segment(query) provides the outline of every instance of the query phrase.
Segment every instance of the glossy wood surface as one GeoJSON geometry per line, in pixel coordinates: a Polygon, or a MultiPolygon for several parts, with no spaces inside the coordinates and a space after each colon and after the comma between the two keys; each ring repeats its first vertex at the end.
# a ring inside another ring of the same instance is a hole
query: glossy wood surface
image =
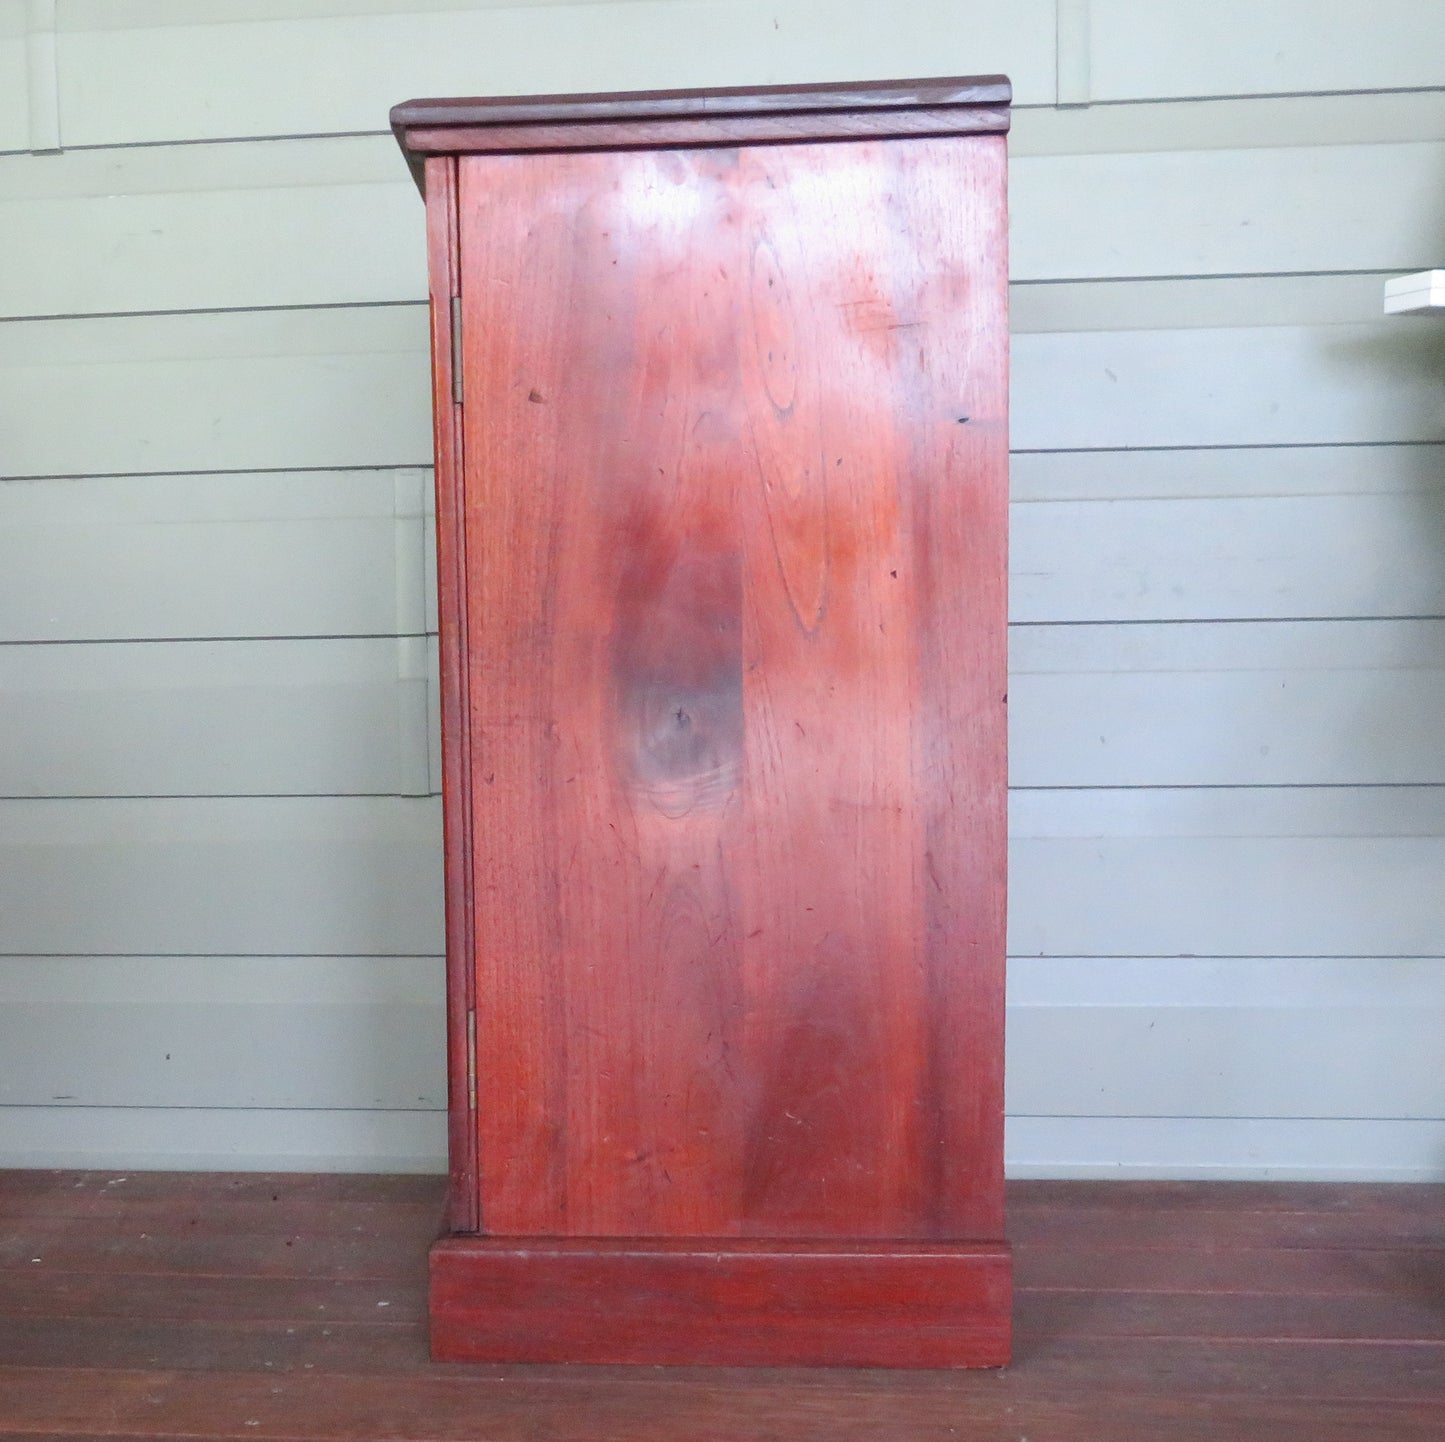
{"type": "Polygon", "coordinates": [[[981,76],[611,93],[412,100],[392,107],[391,125],[425,194],[423,163],[426,156],[483,152],[694,145],[719,145],[856,138],[866,134],[918,135],[1008,131],[1011,86],[1004,76],[981,76]]]}
{"type": "Polygon", "coordinates": [[[426,1257],[444,1202],[442,1178],[233,1174],[0,1172],[0,1438],[376,1439],[512,1442],[782,1442],[1019,1442],[1435,1442],[1445,1431],[1445,1187],[1021,1182],[1008,1188],[1017,1290],[1014,1364],[1001,1372],[518,1366],[430,1362],[426,1320],[426,1257]]]}
{"type": "Polygon", "coordinates": [[[435,391],[433,417],[437,519],[437,585],[442,727],[442,787],[446,906],[448,1097],[448,1148],[451,1185],[448,1202],[448,1224],[456,1231],[475,1231],[479,1224],[475,1127],[472,1122],[469,1092],[470,1016],[474,1003],[472,871],[471,866],[471,751],[464,741],[470,729],[467,679],[468,631],[461,414],[453,372],[453,299],[460,291],[456,166],[443,158],[426,160],[430,331],[435,391]]]}
{"type": "Polygon", "coordinates": [[[733,1365],[943,1368],[1001,1366],[1009,1359],[1011,1287],[1009,1250],[1005,1245],[796,1243],[615,1241],[452,1237],[431,1249],[431,1353],[439,1360],[733,1365]]]}
{"type": "Polygon", "coordinates": [[[668,147],[732,146],[862,139],[870,137],[913,137],[997,133],[1007,128],[1009,113],[1007,107],[914,107],[902,110],[864,110],[848,114],[807,111],[789,114],[659,117],[613,122],[597,121],[410,128],[405,135],[406,146],[426,155],[603,149],[648,149],[668,147]]]}
{"type": "Polygon", "coordinates": [[[1000,1239],[1002,1079],[1005,391],[1003,140],[984,137],[684,151],[469,157],[460,161],[467,593],[481,1226],[490,1235],[1000,1239]]]}
{"type": "Polygon", "coordinates": [[[663,117],[780,114],[810,111],[849,113],[867,109],[1008,106],[1012,90],[1005,76],[968,77],[934,77],[887,81],[870,81],[554,95],[424,99],[404,102],[391,109],[392,126],[400,133],[422,126],[553,123],[561,121],[633,121],[663,117]]]}

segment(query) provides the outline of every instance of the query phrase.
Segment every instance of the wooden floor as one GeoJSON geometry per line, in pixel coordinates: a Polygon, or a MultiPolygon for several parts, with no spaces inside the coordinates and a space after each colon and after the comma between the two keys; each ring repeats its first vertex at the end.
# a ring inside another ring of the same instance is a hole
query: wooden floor
{"type": "Polygon", "coordinates": [[[1016,1363],[1004,1373],[481,1367],[430,1364],[426,1352],[423,1260],[440,1212],[436,1178],[0,1171],[0,1438],[468,1439],[472,1442],[639,1442],[805,1438],[812,1442],[970,1442],[1135,1442],[1445,1438],[1445,1187],[1019,1182],[1009,1190],[1018,1287],[1016,1363]]]}

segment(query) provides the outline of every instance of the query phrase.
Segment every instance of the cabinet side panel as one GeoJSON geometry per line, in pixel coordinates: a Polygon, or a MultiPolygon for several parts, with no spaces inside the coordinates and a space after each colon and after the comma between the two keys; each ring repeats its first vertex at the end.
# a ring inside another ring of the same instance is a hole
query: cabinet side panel
{"type": "Polygon", "coordinates": [[[485,1230],[516,1235],[988,1236],[999,1232],[1002,855],[1002,384],[1002,325],[1001,184],[1000,152],[974,141],[916,140],[683,152],[466,158],[462,169],[472,733],[481,1178],[485,1230]]]}
{"type": "Polygon", "coordinates": [[[436,157],[425,163],[434,418],[435,481],[437,494],[438,606],[440,662],[448,1013],[449,1170],[448,1223],[452,1232],[474,1232],[478,1226],[476,1135],[470,1099],[469,1038],[474,979],[472,961],[471,826],[469,805],[471,734],[464,662],[468,652],[461,415],[454,401],[452,299],[458,292],[458,255],[456,161],[436,157]]]}

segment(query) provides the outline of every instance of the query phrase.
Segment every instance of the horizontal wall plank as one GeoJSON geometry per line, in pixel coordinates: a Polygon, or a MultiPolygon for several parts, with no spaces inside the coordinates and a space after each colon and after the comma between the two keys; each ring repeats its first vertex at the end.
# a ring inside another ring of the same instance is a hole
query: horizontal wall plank
{"type": "Polygon", "coordinates": [[[1445,403],[1438,382],[1445,365],[1445,332],[1433,327],[1379,324],[1031,335],[1016,340],[1011,399],[1014,444],[1021,449],[1081,449],[1150,446],[1271,445],[1445,440],[1445,403]]]}
{"type": "MultiPolygon", "coordinates": [[[[1445,712],[1445,622],[1385,621],[1033,627],[1016,631],[1011,648],[1011,766],[1015,786],[1392,785],[1445,781],[1438,717],[1445,712]]],[[[0,721],[14,744],[0,760],[0,796],[422,795],[429,791],[427,685],[436,660],[419,638],[0,647],[0,721]]]]}
{"type": "MultiPolygon", "coordinates": [[[[1393,785],[1445,781],[1437,718],[1445,711],[1445,621],[1354,622],[1029,627],[1015,632],[1011,650],[1011,763],[1016,786],[1393,785]]],[[[0,719],[15,743],[0,763],[0,795],[32,796],[425,794],[429,788],[427,678],[435,673],[435,651],[418,638],[0,647],[0,719]]]]}
{"type": "MultiPolygon", "coordinates": [[[[1016,792],[1013,801],[1011,949],[1027,955],[1434,955],[1445,932],[1445,788],[1016,792]]],[[[441,949],[440,816],[435,800],[357,798],[205,799],[0,802],[0,914],[6,918],[4,950],[21,954],[437,954],[441,949]]]]}
{"type": "Polygon", "coordinates": [[[371,131],[385,128],[390,105],[415,96],[544,93],[948,74],[1008,73],[1021,99],[1044,104],[1054,100],[1053,0],[1017,0],[1006,9],[977,0],[910,0],[885,12],[839,0],[795,0],[783,8],[757,0],[639,0],[635,3],[484,4],[447,11],[398,5],[395,13],[280,12],[271,4],[156,13],[153,4],[116,2],[66,10],[58,37],[63,135],[69,145],[109,145],[170,140],[371,131]],[[317,84],[317,56],[326,56],[327,84],[317,84]]]}
{"type": "Polygon", "coordinates": [[[0,316],[34,316],[178,309],[420,301],[426,296],[422,206],[412,185],[401,183],[347,187],[322,180],[312,187],[258,191],[214,189],[200,194],[47,201],[21,200],[0,205],[0,220],[16,244],[15,260],[0,283],[0,316]],[[228,263],[217,265],[217,248],[226,247],[228,263]]]}
{"type": "MultiPolygon", "coordinates": [[[[0,317],[263,306],[420,302],[426,295],[422,205],[393,144],[379,136],[0,157],[0,227],[10,238],[10,260],[0,277],[0,317]]],[[[1010,176],[1011,272],[1014,281],[1326,271],[1411,271],[1431,266],[1445,221],[1445,141],[1415,143],[1013,157],[1010,176]],[[1341,212],[1339,195],[1352,195],[1352,206],[1341,212]]],[[[1370,281],[1368,319],[1379,313],[1379,285],[1370,281]]],[[[1241,290],[1238,305],[1257,309],[1261,300],[1241,290]]]]}
{"type": "Polygon", "coordinates": [[[196,800],[0,801],[0,915],[5,918],[0,950],[19,954],[438,954],[443,950],[440,805],[435,799],[347,798],[224,799],[196,800]]]}
{"type": "MultiPolygon", "coordinates": [[[[102,472],[412,465],[428,458],[431,437],[425,308],[414,307],[16,322],[0,327],[0,428],[7,436],[6,465],[12,475],[84,475],[102,472]]],[[[1013,435],[1019,449],[1406,442],[1445,440],[1445,407],[1437,381],[1445,362],[1445,331],[1384,321],[1372,324],[1022,335],[1014,346],[1013,435]]]]}
{"type": "MultiPolygon", "coordinates": [[[[1188,495],[1087,500],[1016,501],[1012,509],[1010,614],[1015,622],[1196,620],[1283,617],[1369,617],[1445,615],[1445,483],[1415,492],[1192,497],[1188,495]]],[[[1190,485],[1188,461],[1176,453],[1137,453],[1128,457],[1111,456],[1138,486],[1190,485]]],[[[1304,458],[1275,451],[1218,453],[1256,471],[1302,465],[1304,458]]],[[[1027,492],[1035,461],[1057,461],[1054,471],[1082,457],[1021,457],[1015,466],[1016,489],[1027,492]]],[[[1439,459],[1424,447],[1398,449],[1391,458],[1427,472],[1439,459]]],[[[1068,476],[1081,490],[1097,468],[1068,476]]]]}
{"type": "Polygon", "coordinates": [[[1019,281],[1010,289],[1010,330],[1015,337],[1041,332],[1167,330],[1180,331],[1238,327],[1322,327],[1376,322],[1380,314],[1381,276],[1377,273],[1343,273],[1335,274],[1282,274],[1188,278],[1177,277],[1107,280],[1019,281]]]}
{"type": "Polygon", "coordinates": [[[1095,624],[1019,627],[1011,640],[1011,667],[1016,673],[1036,675],[1233,674],[1340,671],[1353,676],[1372,669],[1384,674],[1434,670],[1445,661],[1445,619],[1285,620],[1233,623],[1095,624]]]}
{"type": "Polygon", "coordinates": [[[1349,270],[1414,269],[1433,265],[1445,219],[1445,144],[1435,143],[1078,155],[1017,159],[1012,168],[1010,190],[1011,275],[1022,279],[1349,270]]]}
{"type": "Polygon", "coordinates": [[[1261,147],[1387,144],[1445,139],[1445,90],[1306,94],[1151,101],[1057,107],[1015,107],[1008,141],[1011,158],[1050,155],[1219,149],[1240,151],[1261,147]]]}
{"type": "MultiPolygon", "coordinates": [[[[1445,613],[1445,571],[1429,562],[1445,545],[1445,469],[1438,446],[1019,455],[1013,461],[1011,615],[1023,622],[1423,615],[1445,613]],[[1416,564],[1422,537],[1442,536],[1416,564]]],[[[409,471],[103,477],[0,483],[0,641],[379,635],[436,629],[430,527],[431,473],[409,471]]]]}
{"type": "Polygon", "coordinates": [[[295,1003],[306,1005],[323,1003],[349,1007],[430,1006],[442,1001],[444,957],[438,956],[307,956],[125,955],[30,956],[0,955],[0,1007],[23,1002],[47,1005],[132,1003],[149,1005],[183,1001],[236,1008],[238,1014],[247,1006],[295,1003]]]}
{"type": "Polygon", "coordinates": [[[1306,789],[1043,791],[1015,793],[1011,804],[1010,950],[1017,954],[1048,956],[1437,955],[1445,922],[1445,788],[1306,789]]]}
{"type": "Polygon", "coordinates": [[[1009,1012],[1008,1108],[1012,1114],[1035,1116],[1247,1117],[1260,1114],[1287,1119],[1325,1118],[1439,1120],[1445,1065],[1436,1042],[1445,1023],[1445,997],[1432,1008],[1410,1011],[1373,1005],[1346,1012],[1317,1007],[1286,1011],[1255,1010],[1243,998],[1212,1009],[1173,1007],[1131,1009],[1042,1007],[1009,1012]]]}
{"type": "Polygon", "coordinates": [[[430,791],[428,709],[428,647],[425,637],[406,638],[74,644],[0,647],[0,726],[11,743],[0,757],[0,796],[82,796],[422,794],[430,791]]]}
{"type": "Polygon", "coordinates": [[[1179,0],[1163,6],[1155,0],[1091,0],[1092,96],[1098,100],[1134,100],[1155,97],[1266,94],[1435,87],[1440,85],[1439,55],[1445,47],[1445,13],[1431,0],[1379,0],[1364,11],[1351,4],[1313,4],[1303,8],[1298,0],[1179,0]]]}
{"type": "Polygon", "coordinates": [[[170,1108],[138,1109],[110,1107],[0,1107],[0,1156],[11,1167],[270,1171],[445,1172],[447,1163],[445,1111],[432,1111],[170,1108]]]}
{"type": "Polygon", "coordinates": [[[1211,1180],[1390,1181],[1445,1181],[1445,1122],[1408,1120],[1098,1117],[1010,1117],[1006,1125],[1006,1165],[1011,1177],[1169,1178],[1211,1180]]]}
{"type": "Polygon", "coordinates": [[[1210,447],[1066,453],[1014,453],[1010,465],[1011,493],[1014,501],[1187,500],[1223,497],[1265,500],[1276,497],[1327,496],[1407,496],[1425,518],[1445,507],[1445,442],[1418,444],[1301,445],[1289,448],[1210,447]]]}
{"type": "Polygon", "coordinates": [[[328,141],[273,141],[247,145],[177,146],[0,159],[0,223],[14,248],[0,283],[0,316],[85,314],[177,309],[425,301],[427,290],[423,206],[394,142],[369,137],[328,141]],[[358,146],[373,149],[385,143],[390,151],[379,183],[346,183],[358,146]],[[175,171],[169,191],[154,189],[153,173],[169,162],[175,171]],[[274,155],[270,176],[255,174],[274,155]],[[208,162],[196,175],[198,157],[208,162]]]}
{"type": "Polygon", "coordinates": [[[1090,1145],[1109,1147],[1130,1174],[1179,1174],[1181,1169],[1213,1165],[1224,1175],[1249,1175],[1254,1167],[1288,1164],[1290,1176],[1326,1176],[1330,1165],[1369,1175],[1421,1176],[1445,1170],[1440,1154],[1409,1162],[1380,1152],[1382,1145],[1438,1134],[1445,1070],[1436,1043],[1445,1006],[1445,959],[1329,958],[1158,958],[1013,960],[1010,964],[1009,1065],[1010,1154],[1020,1173],[1058,1174],[1071,1146],[1085,1147],[1072,1158],[1087,1171],[1090,1145]],[[1347,1148],[1332,1156],[1300,1154],[1280,1138],[1302,1139],[1330,1127],[1347,1148]],[[1061,1149],[1029,1167],[1020,1154],[1028,1144],[1061,1149]],[[1145,1117],[1174,1120],[1178,1130],[1143,1127],[1145,1117]],[[1179,1148],[1192,1135],[1206,1144],[1193,1158],[1179,1148]],[[1161,1150],[1145,1159],[1130,1145],[1144,1139],[1161,1150]],[[1236,1149],[1244,1136],[1251,1140],[1244,1157],[1236,1149]]]}
{"type": "Polygon", "coordinates": [[[0,1104],[162,1108],[436,1109],[446,1105],[443,965],[440,958],[176,957],[0,957],[0,1055],[0,1104]]]}
{"type": "MultiPolygon", "coordinates": [[[[1445,960],[1361,958],[1302,959],[1021,959],[1010,963],[1009,1110],[1022,1115],[1117,1116],[1438,1117],[1445,1064],[1431,1040],[1445,1020],[1445,960]]],[[[0,1038],[8,1064],[0,1078],[0,1104],[131,1107],[286,1107],[344,1110],[434,1108],[445,1103],[442,960],[438,958],[178,957],[21,957],[0,959],[0,1038]]]]}
{"type": "MultiPolygon", "coordinates": [[[[388,131],[373,134],[219,142],[195,141],[105,149],[81,149],[42,154],[0,154],[0,206],[11,207],[18,223],[30,208],[73,203],[94,208],[94,221],[104,225],[106,216],[124,217],[132,206],[182,207],[188,203],[203,205],[214,195],[248,197],[254,209],[282,202],[284,190],[335,187],[337,199],[348,200],[354,189],[394,185],[413,216],[424,206],[392,134],[388,131]]],[[[224,255],[227,268],[247,262],[246,255],[224,255]]],[[[162,210],[138,214],[184,223],[162,210]]],[[[243,220],[250,212],[239,205],[227,220],[243,220]]],[[[348,248],[345,264],[352,266],[354,252],[348,248]]]]}
{"type": "Polygon", "coordinates": [[[411,634],[435,628],[433,587],[427,585],[433,496],[430,470],[402,470],[98,477],[0,483],[0,642],[411,634]]]}
{"type": "Polygon", "coordinates": [[[1011,644],[1010,778],[1017,786],[1228,786],[1445,784],[1445,622],[1355,622],[1037,627],[1015,632],[1011,644]]]}
{"type": "MultiPolygon", "coordinates": [[[[1011,801],[1011,833],[1022,838],[1109,838],[1113,837],[1397,839],[1445,837],[1445,787],[1424,786],[1286,790],[1280,791],[1241,788],[1224,792],[1197,788],[1096,788],[1016,794],[1011,801]]],[[[1317,949],[1302,954],[1374,954],[1367,949],[1339,952],[1317,949]]],[[[1284,953],[1261,947],[1244,955],[1280,955],[1284,953]]],[[[1427,947],[1408,954],[1438,954],[1427,947]]],[[[1223,951],[1202,951],[1200,955],[1226,955],[1223,951]]]]}
{"type": "Polygon", "coordinates": [[[1058,1007],[1085,1009],[1096,1006],[1114,1009],[1215,1008],[1236,1001],[1250,1008],[1286,1011],[1314,1007],[1346,1011],[1355,1007],[1438,1008],[1445,1000],[1445,950],[1433,957],[1010,957],[1008,975],[1008,1004],[1015,1009],[1058,1007]]]}
{"type": "Polygon", "coordinates": [[[414,307],[20,322],[0,327],[0,433],[6,434],[5,466],[10,475],[85,475],[101,473],[363,466],[396,467],[429,462],[431,450],[431,407],[426,308],[414,307]]]}
{"type": "MultiPolygon", "coordinates": [[[[1011,776],[1017,786],[1350,785],[1445,783],[1437,717],[1445,710],[1445,622],[1355,622],[1031,627],[1016,631],[1012,642],[1011,776]]],[[[0,795],[39,796],[425,794],[430,788],[427,676],[435,677],[435,653],[418,638],[0,647],[0,718],[15,744],[0,761],[0,795]]]]}
{"type": "Polygon", "coordinates": [[[1445,1022],[1445,956],[1434,958],[1015,958],[1009,963],[1009,1111],[1027,1116],[1225,1117],[1439,1119],[1445,1107],[1445,1058],[1434,1041],[1445,1022]]]}
{"type": "Polygon", "coordinates": [[[1343,1118],[1347,1119],[1439,1120],[1445,1069],[1436,1042],[1445,1019],[1445,1004],[1413,1012],[1374,1006],[1347,1014],[1320,1007],[1285,1013],[1254,1010],[1241,1001],[1213,1009],[1040,1008],[1009,1012],[1007,1035],[1012,1060],[1008,1080],[1008,1105],[1011,1115],[1048,1116],[1250,1117],[1259,1113],[1286,1119],[1343,1118]]]}

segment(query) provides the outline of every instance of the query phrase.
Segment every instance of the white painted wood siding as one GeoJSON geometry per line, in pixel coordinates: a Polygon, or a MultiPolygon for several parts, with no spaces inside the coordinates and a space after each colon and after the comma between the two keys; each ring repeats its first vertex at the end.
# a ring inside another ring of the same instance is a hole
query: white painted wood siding
{"type": "Polygon", "coordinates": [[[1358,6],[1297,0],[912,0],[872,7],[845,0],[351,0],[57,0],[53,35],[43,6],[0,0],[0,1023],[0,1164],[440,1169],[445,1151],[441,910],[423,213],[385,124],[388,106],[412,95],[744,83],[1007,71],[1017,90],[1011,181],[1014,332],[1010,1165],[1017,1174],[1424,1177],[1445,1167],[1445,325],[1379,317],[1382,278],[1439,264],[1445,239],[1445,9],[1429,0],[1378,0],[1362,26],[1358,6]]]}

